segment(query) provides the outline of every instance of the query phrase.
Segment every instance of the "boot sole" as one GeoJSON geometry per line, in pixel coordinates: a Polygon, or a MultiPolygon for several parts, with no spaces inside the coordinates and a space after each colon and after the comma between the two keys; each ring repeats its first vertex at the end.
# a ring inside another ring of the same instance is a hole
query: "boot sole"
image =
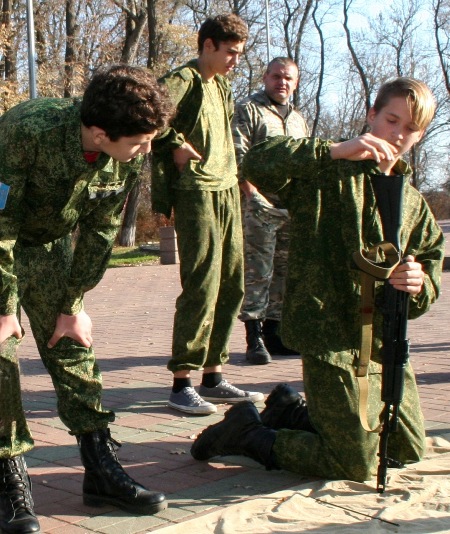
{"type": "MultiPolygon", "coordinates": [[[[181,405],[168,401],[167,406],[173,409],[181,412],[190,414],[195,415],[210,415],[217,412],[217,408],[214,406],[202,406],[204,407],[196,406],[189,406],[181,405]]],[[[208,400],[205,397],[204,400],[208,400]]]]}
{"type": "Polygon", "coordinates": [[[303,398],[302,397],[301,394],[292,387],[287,384],[282,383],[277,385],[270,393],[267,398],[265,402],[266,406],[269,407],[276,405],[280,405],[285,407],[303,398]]]}
{"type": "MultiPolygon", "coordinates": [[[[221,456],[220,447],[223,441],[223,422],[229,423],[236,418],[241,419],[241,415],[237,412],[246,409],[242,404],[250,405],[252,409],[256,410],[253,403],[247,400],[243,402],[238,403],[227,411],[223,420],[205,429],[197,438],[191,448],[191,454],[193,458],[199,461],[206,461],[217,456],[221,456]],[[214,454],[207,454],[212,449],[218,449],[214,454]]],[[[253,416],[248,417],[248,422],[250,423],[254,421],[253,416]]],[[[229,451],[226,455],[234,454],[233,451],[229,451]]],[[[241,425],[245,427],[245,422],[241,421],[241,425]]],[[[235,452],[239,455],[239,450],[235,452]]]]}
{"type": "Polygon", "coordinates": [[[109,505],[115,506],[125,511],[137,514],[146,515],[152,515],[166,509],[168,505],[167,501],[163,501],[152,505],[141,506],[125,503],[116,498],[104,496],[101,497],[93,495],[83,494],[83,502],[85,505],[97,508],[109,505]]]}
{"type": "Polygon", "coordinates": [[[264,395],[260,395],[251,397],[236,397],[228,398],[224,397],[220,398],[216,397],[211,397],[201,396],[204,400],[212,403],[223,404],[236,404],[242,402],[249,402],[253,403],[258,402],[264,400],[264,395]]]}
{"type": "Polygon", "coordinates": [[[265,355],[259,356],[253,356],[255,355],[250,356],[246,355],[246,359],[249,364],[256,365],[263,365],[268,364],[272,362],[272,359],[270,355],[268,356],[263,356],[265,355]]]}

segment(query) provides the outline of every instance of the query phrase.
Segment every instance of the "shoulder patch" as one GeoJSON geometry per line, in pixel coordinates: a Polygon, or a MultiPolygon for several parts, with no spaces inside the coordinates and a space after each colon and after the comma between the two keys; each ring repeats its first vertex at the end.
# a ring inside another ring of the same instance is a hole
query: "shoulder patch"
{"type": "Polygon", "coordinates": [[[10,186],[7,185],[1,182],[0,183],[0,210],[2,210],[5,208],[8,195],[9,194],[10,186]]]}

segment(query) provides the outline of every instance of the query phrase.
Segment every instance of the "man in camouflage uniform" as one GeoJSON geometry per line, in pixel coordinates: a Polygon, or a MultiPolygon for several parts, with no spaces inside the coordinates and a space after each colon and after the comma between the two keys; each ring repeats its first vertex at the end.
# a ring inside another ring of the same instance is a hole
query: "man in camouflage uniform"
{"type": "Polygon", "coordinates": [[[246,24],[237,15],[223,15],[205,20],[198,33],[199,58],[163,76],[162,80],[178,109],[170,129],[156,142],[153,163],[152,192],[153,208],[169,217],[173,206],[178,246],[182,292],[177,299],[173,333],[172,355],[167,368],[174,373],[173,386],[168,405],[179,411],[206,415],[217,412],[215,403],[263,400],[262,393],[244,391],[230,384],[222,378],[222,365],[228,361],[228,341],[243,297],[243,261],[239,190],[237,182],[237,171],[230,124],[233,112],[233,104],[230,85],[225,76],[234,68],[243,50],[247,34],[246,24]],[[203,369],[199,395],[191,385],[190,371],[203,369]]]}
{"type": "Polygon", "coordinates": [[[114,420],[114,413],[103,408],[101,403],[102,381],[92,345],[91,322],[83,307],[83,294],[97,284],[103,276],[121,220],[121,214],[127,195],[137,181],[145,154],[150,151],[152,138],[167,125],[172,107],[155,79],[145,69],[117,66],[95,74],[82,99],[39,98],[17,105],[0,118],[0,489],[0,528],[3,532],[26,533],[39,531],[39,524],[33,511],[29,480],[23,454],[32,449],[34,444],[22,407],[17,349],[24,334],[20,324],[20,306],[27,314],[40,356],[52,379],[56,392],[59,417],[77,439],[85,472],[83,487],[84,503],[91,505],[113,504],[131,512],[152,514],[166,507],[163,493],[149,491],[130,478],[121,467],[115,454],[116,443],[110,436],[108,424],[114,420]],[[73,248],[72,230],[79,228],[79,235],[73,248]]]}
{"type": "MultiPolygon", "coordinates": [[[[411,169],[399,158],[420,140],[434,113],[435,103],[431,92],[425,84],[410,78],[399,78],[383,85],[367,118],[371,132],[346,142],[334,143],[313,138],[300,140],[284,137],[273,138],[251,149],[244,160],[243,171],[252,183],[279,193],[292,215],[292,227],[287,286],[283,310],[282,339],[303,354],[304,383],[308,409],[308,419],[298,416],[305,409],[289,388],[277,386],[266,401],[266,409],[260,414],[249,403],[229,409],[223,421],[206,429],[197,439],[192,448],[193,456],[202,461],[218,455],[239,454],[250,456],[269,468],[278,467],[304,475],[335,479],[368,480],[376,470],[379,434],[364,429],[358,404],[359,390],[356,371],[361,353],[361,273],[352,262],[353,252],[369,249],[383,241],[384,233],[371,176],[379,174],[384,181],[394,175],[410,176],[411,169]]],[[[425,313],[438,296],[444,249],[443,235],[423,197],[406,180],[403,186],[403,205],[400,245],[404,259],[391,274],[387,282],[397,290],[409,293],[410,307],[409,318],[413,319],[425,313]]],[[[409,362],[405,369],[404,396],[400,405],[398,430],[389,437],[388,457],[401,463],[416,462],[422,457],[425,445],[425,430],[413,371],[409,362]]],[[[374,313],[370,363],[367,376],[369,389],[367,417],[370,428],[375,429],[382,419],[381,378],[382,313],[377,306],[374,313]]]]}
{"type": "MultiPolygon", "coordinates": [[[[245,196],[244,209],[245,295],[239,318],[245,323],[247,344],[246,359],[251,364],[268,364],[271,360],[271,354],[282,355],[293,354],[290,350],[284,347],[277,331],[281,316],[282,301],[286,274],[290,227],[288,211],[277,194],[258,189],[246,180],[240,171],[239,181],[241,189],[245,196]]],[[[297,65],[290,58],[277,57],[270,62],[263,77],[264,89],[237,103],[233,120],[233,135],[237,161],[240,165],[246,152],[255,144],[275,135],[285,135],[299,138],[308,136],[308,128],[301,114],[288,102],[298,84],[299,76],[297,65]]]]}

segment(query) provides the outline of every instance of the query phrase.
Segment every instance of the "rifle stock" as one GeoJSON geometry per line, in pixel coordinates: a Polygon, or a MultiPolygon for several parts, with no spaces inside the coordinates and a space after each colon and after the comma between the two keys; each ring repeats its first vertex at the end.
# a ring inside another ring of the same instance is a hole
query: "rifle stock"
{"type": "MultiPolygon", "coordinates": [[[[390,433],[396,431],[398,426],[399,409],[403,396],[405,368],[409,358],[409,341],[407,337],[407,329],[409,294],[403,291],[396,290],[387,280],[384,285],[381,311],[383,318],[382,360],[382,385],[381,398],[384,403],[382,427],[380,434],[379,457],[379,463],[377,475],[377,492],[383,493],[386,486],[385,482],[388,466],[396,461],[388,457],[388,441],[390,433]]],[[[372,177],[372,185],[374,189],[383,229],[384,240],[392,243],[401,255],[400,235],[403,197],[404,175],[394,176],[377,175],[372,177]]]]}

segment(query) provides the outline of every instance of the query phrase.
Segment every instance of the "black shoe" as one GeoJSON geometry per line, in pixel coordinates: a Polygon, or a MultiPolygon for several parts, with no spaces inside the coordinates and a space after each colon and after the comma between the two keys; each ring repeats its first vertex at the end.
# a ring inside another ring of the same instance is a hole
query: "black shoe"
{"type": "Polygon", "coordinates": [[[266,319],[262,325],[262,333],[264,341],[265,346],[270,355],[275,356],[291,356],[298,355],[298,351],[293,350],[288,348],[284,346],[278,333],[279,322],[271,319],[266,319]]]}
{"type": "Polygon", "coordinates": [[[98,430],[98,431],[77,436],[82,462],[85,468],[85,474],[83,484],[83,498],[84,504],[96,507],[111,504],[131,513],[152,515],[166,508],[167,504],[163,493],[150,491],[132,479],[124,470],[117,458],[116,451],[121,445],[111,438],[109,429],[98,430]]]}
{"type": "Polygon", "coordinates": [[[246,331],[246,339],[247,343],[246,358],[249,363],[259,365],[271,363],[271,356],[266,348],[262,337],[261,324],[260,320],[256,319],[257,320],[248,320],[244,322],[246,331]]]}
{"type": "Polygon", "coordinates": [[[40,533],[40,526],[33,509],[34,505],[31,494],[31,482],[27,472],[27,467],[24,459],[22,455],[7,459],[0,459],[0,531],[7,534],[19,534],[40,533]]]}
{"type": "Polygon", "coordinates": [[[302,430],[314,433],[317,433],[310,422],[306,402],[300,394],[292,387],[285,383],[281,383],[274,388],[265,401],[266,408],[260,414],[261,420],[264,426],[277,430],[280,429],[302,430]]]}
{"type": "Polygon", "coordinates": [[[223,421],[210,426],[203,431],[197,438],[191,448],[191,454],[196,460],[205,461],[216,456],[241,455],[249,457],[265,466],[269,470],[278,468],[276,462],[273,451],[273,446],[276,436],[276,431],[263,427],[258,411],[253,403],[245,401],[235,405],[226,412],[223,421]]]}

